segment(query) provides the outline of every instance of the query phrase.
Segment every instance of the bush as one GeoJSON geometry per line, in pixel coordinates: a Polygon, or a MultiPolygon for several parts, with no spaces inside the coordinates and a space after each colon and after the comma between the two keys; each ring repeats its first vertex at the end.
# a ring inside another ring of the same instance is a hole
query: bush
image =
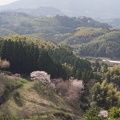
{"type": "Polygon", "coordinates": [[[84,117],[84,120],[107,120],[108,118],[108,112],[105,110],[101,110],[101,108],[99,107],[93,107],[95,108],[90,108],[86,113],[84,117]]]}
{"type": "Polygon", "coordinates": [[[113,107],[111,108],[109,114],[110,112],[110,117],[113,118],[120,118],[120,108],[116,107],[113,107]]]}
{"type": "Polygon", "coordinates": [[[10,62],[6,60],[2,60],[0,57],[0,68],[9,68],[10,64],[10,62]]]}

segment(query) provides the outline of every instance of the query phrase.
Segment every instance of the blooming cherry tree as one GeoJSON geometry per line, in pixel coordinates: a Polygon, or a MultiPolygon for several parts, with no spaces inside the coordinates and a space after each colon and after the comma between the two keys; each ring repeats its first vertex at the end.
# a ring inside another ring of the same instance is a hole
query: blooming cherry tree
{"type": "Polygon", "coordinates": [[[51,82],[50,77],[51,76],[44,71],[32,71],[34,72],[30,73],[31,80],[38,80],[42,82],[44,84],[50,84],[51,82]]]}

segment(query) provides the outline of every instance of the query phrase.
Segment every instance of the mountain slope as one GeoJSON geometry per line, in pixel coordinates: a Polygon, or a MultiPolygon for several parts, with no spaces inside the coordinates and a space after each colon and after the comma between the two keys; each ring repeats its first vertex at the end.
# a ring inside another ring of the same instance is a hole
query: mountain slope
{"type": "Polygon", "coordinates": [[[83,43],[85,43],[89,42],[98,37],[105,34],[110,32],[112,30],[104,28],[99,28],[85,27],[81,27],[77,29],[73,34],[69,34],[69,36],[60,43],[64,44],[68,44],[72,46],[77,46],[83,43]]]}
{"type": "Polygon", "coordinates": [[[12,9],[14,10],[10,9],[2,10],[5,12],[11,11],[12,12],[21,12],[34,16],[46,16],[50,17],[58,15],[64,15],[61,11],[55,8],[51,7],[41,7],[37,8],[24,8],[12,9]]]}
{"type": "Polygon", "coordinates": [[[115,28],[120,28],[120,17],[116,18],[108,19],[102,19],[99,21],[107,23],[111,25],[115,28]]]}
{"type": "Polygon", "coordinates": [[[54,37],[54,38],[56,41],[57,42],[63,45],[63,44],[70,45],[73,49],[73,50],[77,55],[81,57],[85,56],[100,57],[107,57],[113,59],[120,59],[119,55],[120,47],[120,30],[118,29],[113,29],[101,28],[81,27],[76,30],[76,31],[72,33],[62,34],[56,34],[54,37]]]}
{"type": "Polygon", "coordinates": [[[120,47],[120,31],[111,31],[113,32],[106,33],[106,34],[101,36],[86,44],[84,44],[80,47],[79,54],[79,55],[83,56],[87,56],[102,57],[107,57],[113,59],[120,59],[120,53],[119,55],[120,47]]]}
{"type": "MultiPolygon", "coordinates": [[[[57,34],[61,34],[66,33],[73,32],[79,27],[86,27],[103,28],[110,28],[111,26],[107,24],[98,22],[91,18],[86,17],[74,18],[76,17],[71,18],[66,16],[60,16],[58,15],[54,17],[34,17],[29,15],[25,13],[19,12],[1,12],[0,15],[0,25],[1,29],[7,29],[12,32],[12,30],[14,34],[15,33],[22,35],[30,35],[36,37],[40,37],[42,39],[49,40],[49,41],[53,39],[49,37],[52,37],[57,34]]],[[[0,34],[1,36],[5,36],[2,34],[0,34]]],[[[5,33],[8,34],[9,36],[9,33],[5,33]]],[[[53,40],[54,42],[54,39],[53,40]]]]}
{"type": "Polygon", "coordinates": [[[24,80],[21,78],[12,77],[7,75],[0,75],[0,81],[2,84],[0,85],[1,93],[2,96],[0,98],[2,101],[0,108],[0,118],[3,119],[10,119],[8,120],[16,119],[20,119],[39,120],[63,120],[72,120],[73,117],[76,120],[81,120],[81,118],[79,112],[80,112],[78,109],[78,112],[66,102],[53,91],[40,83],[41,82],[36,81],[30,82],[24,79],[24,80]],[[2,97],[3,95],[5,99],[3,100],[2,97]]]}
{"type": "Polygon", "coordinates": [[[33,16],[51,16],[49,17],[59,15],[64,15],[61,11],[55,8],[51,7],[38,7],[40,8],[32,9],[24,9],[26,8],[22,9],[16,9],[11,11],[19,12],[23,12],[33,16]]]}
{"type": "Polygon", "coordinates": [[[27,9],[32,8],[37,8],[42,6],[49,7],[53,7],[59,9],[65,14],[71,16],[80,16],[82,15],[96,18],[100,17],[104,18],[119,17],[119,10],[120,12],[119,6],[119,2],[120,4],[119,0],[110,0],[112,1],[108,0],[104,1],[105,0],[100,0],[94,1],[96,0],[90,0],[89,5],[87,0],[81,1],[82,0],[78,1],[70,0],[63,1],[65,0],[57,1],[56,3],[56,0],[43,0],[45,1],[37,0],[36,2],[33,0],[21,0],[14,2],[7,5],[1,6],[0,8],[1,10],[10,9],[27,8],[27,9]]]}

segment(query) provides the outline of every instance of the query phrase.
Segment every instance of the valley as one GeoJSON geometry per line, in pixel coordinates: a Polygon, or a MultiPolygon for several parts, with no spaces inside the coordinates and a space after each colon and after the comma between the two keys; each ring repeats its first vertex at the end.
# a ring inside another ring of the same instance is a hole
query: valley
{"type": "Polygon", "coordinates": [[[120,25],[118,11],[115,15],[114,9],[108,9],[113,5],[112,0],[103,2],[99,0],[96,2],[92,0],[89,4],[85,1],[81,2],[72,0],[60,1],[51,0],[38,1],[36,2],[32,0],[20,0],[12,3],[0,6],[0,120],[119,120],[120,118],[120,29],[120,25]],[[89,7],[95,4],[92,8],[89,7]],[[101,5],[102,9],[100,10],[101,5]]]}

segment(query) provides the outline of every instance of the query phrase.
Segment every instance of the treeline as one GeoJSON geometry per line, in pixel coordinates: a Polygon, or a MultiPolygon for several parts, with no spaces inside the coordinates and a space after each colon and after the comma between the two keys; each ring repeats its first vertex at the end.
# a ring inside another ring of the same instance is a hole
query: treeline
{"type": "Polygon", "coordinates": [[[61,77],[66,78],[66,72],[61,64],[56,63],[53,61],[45,50],[39,49],[37,45],[31,44],[27,44],[26,42],[16,41],[11,41],[10,39],[1,42],[2,46],[1,53],[0,51],[2,59],[6,59],[10,62],[10,66],[8,70],[14,73],[27,74],[27,75],[31,72],[35,70],[43,70],[51,74],[51,77],[61,77]]]}
{"type": "Polygon", "coordinates": [[[66,79],[72,76],[77,78],[82,79],[83,78],[88,79],[92,77],[92,71],[90,62],[83,60],[80,59],[73,54],[71,50],[60,46],[55,48],[55,46],[53,49],[48,46],[48,49],[45,47],[44,46],[42,41],[41,40],[42,48],[39,41],[39,46],[35,45],[37,44],[35,40],[33,38],[33,42],[26,40],[28,38],[24,37],[22,37],[16,36],[18,37],[12,37],[8,38],[5,40],[1,40],[0,44],[1,48],[0,53],[1,58],[4,59],[8,60],[10,62],[10,66],[8,70],[14,73],[26,74],[27,75],[31,73],[33,71],[38,70],[45,71],[50,74],[52,78],[57,78],[61,77],[65,79],[66,79]]]}
{"type": "Polygon", "coordinates": [[[71,48],[67,46],[61,46],[51,51],[49,51],[50,56],[55,60],[58,61],[66,67],[68,68],[69,77],[72,76],[73,76],[78,79],[82,79],[87,80],[93,77],[93,74],[91,64],[90,62],[79,58],[80,57],[76,57],[76,55],[74,55],[71,48]]]}

